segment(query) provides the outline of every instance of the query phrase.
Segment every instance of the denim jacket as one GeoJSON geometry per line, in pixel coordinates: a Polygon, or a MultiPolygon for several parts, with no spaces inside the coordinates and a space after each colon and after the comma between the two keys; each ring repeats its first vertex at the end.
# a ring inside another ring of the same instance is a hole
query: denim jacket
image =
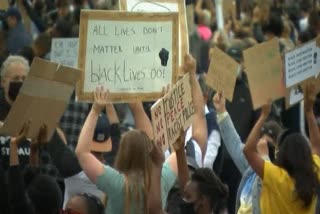
{"type": "MultiPolygon", "coordinates": [[[[240,196],[244,186],[249,178],[253,171],[253,170],[248,163],[242,151],[245,145],[242,143],[240,138],[229,115],[226,115],[221,121],[217,121],[220,129],[221,136],[225,145],[225,146],[233,161],[241,173],[242,174],[242,178],[238,189],[236,201],[236,212],[238,212],[240,205],[240,196]]],[[[253,195],[252,200],[252,204],[253,214],[260,214],[260,196],[262,185],[262,181],[257,175],[253,183],[252,191],[253,195]]]]}

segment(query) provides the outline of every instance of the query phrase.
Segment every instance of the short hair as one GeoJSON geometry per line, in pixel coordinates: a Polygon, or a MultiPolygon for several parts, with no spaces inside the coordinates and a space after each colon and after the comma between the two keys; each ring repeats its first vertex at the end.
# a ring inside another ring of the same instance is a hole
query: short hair
{"type": "Polygon", "coordinates": [[[23,65],[24,66],[26,71],[29,72],[30,67],[28,61],[24,57],[15,55],[12,55],[10,56],[4,61],[2,65],[1,70],[0,76],[3,77],[4,77],[7,71],[9,66],[12,64],[18,63],[23,65]]]}
{"type": "Polygon", "coordinates": [[[262,24],[262,29],[263,33],[271,33],[278,37],[280,37],[282,34],[284,29],[284,25],[281,17],[278,16],[273,13],[271,13],[268,21],[262,24]]]}

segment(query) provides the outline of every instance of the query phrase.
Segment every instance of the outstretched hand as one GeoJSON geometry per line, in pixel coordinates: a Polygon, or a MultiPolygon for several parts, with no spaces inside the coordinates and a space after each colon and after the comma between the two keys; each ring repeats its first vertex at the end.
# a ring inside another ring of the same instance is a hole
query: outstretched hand
{"type": "Polygon", "coordinates": [[[11,141],[14,142],[18,145],[19,144],[25,140],[29,132],[31,121],[28,121],[24,123],[22,128],[18,136],[11,141]]]}
{"type": "Polygon", "coordinates": [[[268,118],[269,115],[271,111],[272,104],[272,100],[270,98],[267,103],[263,106],[262,105],[261,117],[265,119],[268,118]]]}
{"type": "Polygon", "coordinates": [[[184,149],[185,141],[185,131],[184,133],[183,129],[181,129],[180,135],[176,142],[173,144],[173,146],[176,152],[177,151],[183,149],[184,149]]]}
{"type": "Polygon", "coordinates": [[[106,106],[109,101],[109,91],[104,89],[104,88],[102,85],[101,87],[97,87],[95,92],[93,92],[94,98],[94,103],[92,107],[92,108],[95,112],[100,113],[106,106]]]}
{"type": "Polygon", "coordinates": [[[183,68],[185,73],[195,74],[196,73],[196,69],[197,65],[196,60],[189,54],[187,54],[184,59],[184,63],[183,68]]]}
{"type": "Polygon", "coordinates": [[[36,143],[41,144],[47,143],[48,139],[48,128],[46,124],[44,124],[40,127],[38,136],[36,142],[36,143]]]}
{"type": "Polygon", "coordinates": [[[225,106],[226,100],[223,92],[221,91],[219,92],[218,92],[214,95],[213,99],[213,103],[215,107],[216,112],[218,113],[222,113],[226,112],[226,108],[225,106]]]}

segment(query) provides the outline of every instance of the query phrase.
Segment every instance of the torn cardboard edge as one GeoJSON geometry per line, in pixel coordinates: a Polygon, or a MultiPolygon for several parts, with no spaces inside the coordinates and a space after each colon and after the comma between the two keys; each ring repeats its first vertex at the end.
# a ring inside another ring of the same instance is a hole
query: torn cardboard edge
{"type": "Polygon", "coordinates": [[[46,124],[48,128],[48,139],[50,139],[66,107],[73,92],[74,86],[78,80],[80,73],[79,69],[71,68],[64,66],[45,60],[39,58],[35,58],[32,63],[29,74],[25,80],[18,96],[12,106],[8,115],[5,120],[3,125],[0,130],[0,133],[11,136],[17,136],[21,130],[24,123],[31,119],[30,129],[27,137],[33,139],[37,137],[41,125],[46,124]]]}

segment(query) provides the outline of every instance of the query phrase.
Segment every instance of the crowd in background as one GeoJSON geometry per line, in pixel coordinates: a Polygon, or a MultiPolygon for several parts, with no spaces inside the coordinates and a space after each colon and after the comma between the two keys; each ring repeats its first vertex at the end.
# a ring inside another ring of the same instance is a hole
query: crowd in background
{"type": "MultiPolygon", "coordinates": [[[[175,151],[167,151],[164,155],[158,146],[153,144],[153,135],[150,112],[152,102],[141,103],[113,104],[108,101],[110,93],[103,88],[96,88],[94,104],[79,103],[73,94],[52,138],[48,142],[46,124],[40,127],[38,139],[26,139],[31,120],[26,122],[19,136],[0,136],[0,213],[52,214],[57,213],[83,214],[120,213],[193,213],[202,214],[237,213],[241,214],[252,213],[320,213],[319,189],[320,161],[320,95],[316,94],[315,85],[310,85],[304,90],[305,100],[286,110],[284,98],[273,102],[269,101],[260,109],[254,111],[245,68],[238,73],[232,102],[226,101],[223,92],[216,92],[206,85],[206,79],[213,48],[218,47],[243,65],[243,50],[278,37],[281,55],[317,37],[320,32],[320,6],[318,1],[302,0],[237,1],[233,8],[223,11],[224,27],[218,31],[215,1],[211,0],[186,0],[186,7],[189,38],[190,55],[185,56],[184,72],[189,73],[195,114],[192,125],[174,144],[175,151]]],[[[78,38],[81,9],[118,10],[119,4],[117,0],[12,0],[8,9],[0,11],[0,54],[1,76],[0,101],[0,121],[4,122],[30,69],[34,56],[49,60],[52,38],[78,38]]]]}

